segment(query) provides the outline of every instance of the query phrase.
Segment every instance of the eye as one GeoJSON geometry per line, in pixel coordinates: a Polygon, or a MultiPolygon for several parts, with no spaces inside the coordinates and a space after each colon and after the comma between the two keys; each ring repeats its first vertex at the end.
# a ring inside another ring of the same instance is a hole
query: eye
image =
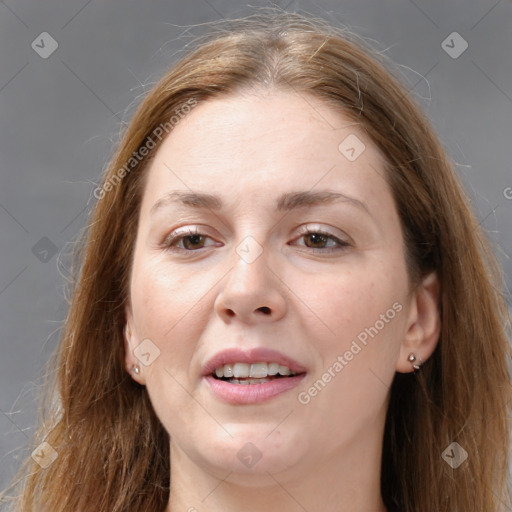
{"type": "MultiPolygon", "coordinates": [[[[172,233],[162,242],[162,247],[167,250],[179,252],[195,252],[204,248],[222,245],[215,242],[212,238],[198,230],[196,226],[193,228],[186,228],[172,233]]],[[[342,250],[351,245],[351,244],[322,229],[313,229],[306,227],[302,232],[300,237],[295,241],[304,239],[304,243],[297,243],[297,245],[305,247],[315,252],[326,253],[334,252],[342,250]]]]}
{"type": "Polygon", "coordinates": [[[297,240],[304,239],[304,243],[299,245],[306,247],[316,252],[327,253],[342,250],[351,245],[351,244],[326,231],[319,229],[313,229],[306,227],[305,229],[297,240]]]}
{"type": "Polygon", "coordinates": [[[203,233],[199,232],[197,228],[185,228],[182,230],[171,233],[164,241],[162,245],[165,248],[169,250],[180,250],[190,252],[196,251],[196,250],[215,245],[215,242],[206,245],[206,240],[213,240],[203,233]]]}

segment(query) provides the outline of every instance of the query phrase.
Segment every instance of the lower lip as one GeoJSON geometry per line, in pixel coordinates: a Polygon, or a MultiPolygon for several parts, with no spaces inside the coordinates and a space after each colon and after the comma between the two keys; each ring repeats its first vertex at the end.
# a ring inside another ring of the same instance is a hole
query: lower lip
{"type": "Polygon", "coordinates": [[[238,384],[232,384],[224,380],[217,379],[210,375],[205,377],[205,379],[216,396],[225,401],[232,404],[253,404],[263,402],[294,388],[304,379],[305,374],[301,374],[296,376],[276,379],[259,384],[250,384],[246,385],[238,384]]]}

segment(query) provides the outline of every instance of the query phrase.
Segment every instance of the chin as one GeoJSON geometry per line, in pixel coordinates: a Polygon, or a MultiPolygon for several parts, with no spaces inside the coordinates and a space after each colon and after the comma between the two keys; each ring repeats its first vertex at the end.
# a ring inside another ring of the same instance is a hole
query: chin
{"type": "Polygon", "coordinates": [[[275,431],[269,435],[270,429],[251,428],[245,425],[235,433],[232,429],[228,429],[234,438],[210,440],[205,436],[202,442],[195,445],[197,451],[203,445],[204,451],[195,453],[203,461],[197,461],[202,467],[209,466],[214,470],[215,475],[220,473],[224,479],[227,472],[233,473],[228,480],[239,483],[244,483],[249,486],[256,486],[262,483],[268,483],[269,474],[292,472],[305,462],[308,443],[303,439],[298,439],[289,432],[275,431]],[[260,475],[262,480],[253,480],[260,475]]]}

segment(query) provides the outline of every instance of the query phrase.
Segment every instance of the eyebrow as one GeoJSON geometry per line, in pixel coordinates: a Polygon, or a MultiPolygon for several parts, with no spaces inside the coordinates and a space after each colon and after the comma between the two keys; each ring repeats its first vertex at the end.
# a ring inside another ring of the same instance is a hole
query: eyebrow
{"type": "MultiPolygon", "coordinates": [[[[342,193],[329,190],[321,190],[319,191],[301,191],[285,193],[278,197],[275,204],[275,210],[282,212],[307,207],[336,202],[342,202],[350,204],[365,211],[369,215],[369,210],[366,204],[358,199],[346,195],[342,193]]],[[[222,199],[218,196],[206,193],[192,192],[172,191],[161,198],[151,207],[150,214],[152,215],[161,208],[175,204],[218,211],[222,209],[223,204],[222,199]]]]}

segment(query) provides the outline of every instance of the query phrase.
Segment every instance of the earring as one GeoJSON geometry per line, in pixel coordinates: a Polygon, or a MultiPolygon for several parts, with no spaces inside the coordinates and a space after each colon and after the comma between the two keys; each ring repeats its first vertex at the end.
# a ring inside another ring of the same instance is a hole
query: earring
{"type": "Polygon", "coordinates": [[[412,352],[408,357],[408,361],[411,362],[414,369],[415,370],[419,370],[421,367],[421,365],[422,363],[420,358],[420,363],[415,363],[416,359],[416,357],[412,352]]]}
{"type": "Polygon", "coordinates": [[[140,369],[138,365],[133,365],[132,370],[137,376],[140,372],[140,369]]]}

